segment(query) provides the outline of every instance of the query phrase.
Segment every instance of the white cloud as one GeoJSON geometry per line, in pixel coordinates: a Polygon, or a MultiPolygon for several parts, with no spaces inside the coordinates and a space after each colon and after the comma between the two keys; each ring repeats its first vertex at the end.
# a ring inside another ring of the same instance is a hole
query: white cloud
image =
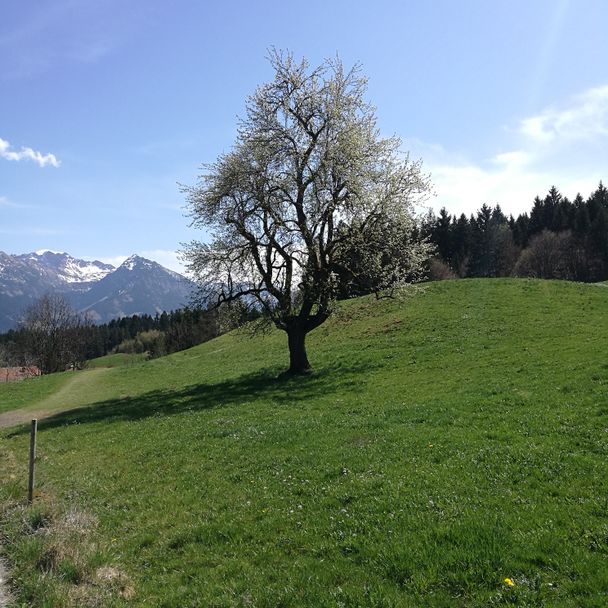
{"type": "Polygon", "coordinates": [[[11,144],[7,141],[1,138],[0,139],[0,157],[12,161],[30,160],[35,162],[41,167],[45,167],[46,165],[50,165],[56,168],[60,166],[60,162],[53,153],[43,154],[28,147],[23,147],[18,151],[11,150],[11,144]]]}
{"type": "MultiPolygon", "coordinates": [[[[498,151],[490,157],[482,160],[466,159],[461,153],[453,154],[435,145],[426,146],[419,144],[415,147],[424,160],[426,169],[431,172],[436,194],[434,208],[445,206],[452,213],[474,213],[483,203],[491,205],[499,203],[505,212],[516,214],[530,210],[535,195],[544,195],[553,184],[565,195],[572,198],[579,192],[586,197],[597,187],[600,179],[608,180],[604,161],[608,156],[608,85],[588,90],[560,108],[553,107],[519,121],[514,129],[507,129],[505,133],[512,140],[507,151],[498,151]]],[[[496,148],[506,148],[502,142],[496,148]]]]}
{"type": "Polygon", "coordinates": [[[494,205],[499,204],[506,213],[517,214],[530,211],[535,195],[544,196],[553,184],[565,195],[572,198],[579,192],[587,197],[597,186],[602,176],[600,172],[591,171],[585,175],[574,173],[570,174],[560,171],[557,167],[554,171],[536,169],[516,163],[497,163],[495,159],[489,166],[473,164],[455,165],[440,165],[426,164],[430,169],[436,193],[434,208],[446,207],[451,214],[471,214],[480,208],[482,204],[494,205]]]}
{"type": "Polygon", "coordinates": [[[593,88],[576,97],[574,101],[569,107],[561,108],[549,108],[537,115],[522,120],[519,126],[520,133],[532,142],[543,145],[558,143],[562,145],[575,141],[589,141],[606,137],[608,133],[608,84],[597,88],[593,88]]]}
{"type": "MultiPolygon", "coordinates": [[[[121,265],[129,256],[125,255],[121,255],[117,256],[98,256],[94,258],[95,260],[117,267],[121,265]]],[[[92,262],[93,258],[86,258],[92,262]]]]}

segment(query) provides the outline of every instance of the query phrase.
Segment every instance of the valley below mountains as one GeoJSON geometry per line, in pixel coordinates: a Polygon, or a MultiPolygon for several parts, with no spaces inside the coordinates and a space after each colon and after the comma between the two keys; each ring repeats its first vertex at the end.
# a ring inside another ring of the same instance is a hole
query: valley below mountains
{"type": "Polygon", "coordinates": [[[16,328],[25,309],[46,293],[58,293],[63,295],[77,311],[87,314],[95,323],[105,323],[115,318],[137,314],[154,314],[183,307],[189,303],[194,287],[189,279],[150,260],[134,255],[130,257],[117,267],[98,261],[87,261],[75,258],[66,253],[43,251],[18,255],[12,255],[0,251],[0,332],[16,328]]]}

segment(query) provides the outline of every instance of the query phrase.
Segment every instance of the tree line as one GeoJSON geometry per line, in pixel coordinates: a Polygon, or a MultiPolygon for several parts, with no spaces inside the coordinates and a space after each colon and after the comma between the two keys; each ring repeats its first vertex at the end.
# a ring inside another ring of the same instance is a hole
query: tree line
{"type": "Polygon", "coordinates": [[[62,296],[57,294],[46,294],[26,309],[19,327],[0,335],[0,366],[36,366],[44,373],[51,373],[71,368],[82,368],[88,360],[114,352],[141,353],[145,352],[151,357],[157,357],[188,348],[209,340],[232,328],[252,319],[255,315],[236,305],[225,311],[211,310],[200,308],[186,308],[154,315],[134,315],[113,320],[108,323],[96,325],[85,315],[76,312],[62,296]]]}
{"type": "Polygon", "coordinates": [[[436,257],[431,267],[431,276],[437,278],[518,276],[596,282],[608,279],[608,189],[600,182],[599,186],[586,200],[579,194],[571,201],[552,186],[545,198],[535,197],[530,213],[507,217],[498,205],[492,208],[484,204],[477,213],[468,217],[464,214],[451,216],[444,207],[436,217],[432,212],[425,219],[422,226],[422,235],[428,237],[436,247],[436,257]]]}

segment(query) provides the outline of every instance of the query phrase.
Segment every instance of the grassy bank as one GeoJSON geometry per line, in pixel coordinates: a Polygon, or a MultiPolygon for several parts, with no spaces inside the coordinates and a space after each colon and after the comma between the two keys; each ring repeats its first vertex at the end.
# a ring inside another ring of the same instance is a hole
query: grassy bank
{"type": "MultiPolygon", "coordinates": [[[[540,281],[484,280],[435,283],[406,302],[364,299],[347,303],[340,314],[309,336],[309,356],[317,372],[307,379],[277,380],[287,361],[285,336],[277,332],[253,338],[233,333],[173,356],[106,371],[79,409],[51,417],[40,425],[39,502],[32,508],[22,507],[28,436],[20,429],[3,431],[0,467],[9,472],[0,487],[5,510],[5,550],[17,577],[19,600],[35,606],[84,605],[180,606],[601,606],[608,591],[608,322],[608,291],[594,286],[540,281]]],[[[0,388],[0,400],[9,408],[23,405],[27,389],[0,388]]],[[[49,395],[59,388],[60,380],[43,378],[49,395]]]]}

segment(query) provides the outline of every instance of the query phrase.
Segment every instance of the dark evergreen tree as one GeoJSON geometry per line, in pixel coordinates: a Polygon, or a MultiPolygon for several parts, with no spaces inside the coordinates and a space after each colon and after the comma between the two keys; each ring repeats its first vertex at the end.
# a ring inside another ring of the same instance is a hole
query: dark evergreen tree
{"type": "Polygon", "coordinates": [[[587,205],[579,194],[575,199],[574,204],[575,211],[574,212],[574,224],[573,228],[576,235],[580,238],[584,238],[589,232],[591,224],[589,213],[589,209],[587,205]]]}
{"type": "Polygon", "coordinates": [[[527,213],[520,214],[514,222],[512,229],[514,243],[518,246],[524,248],[528,243],[528,236],[530,232],[530,219],[527,213]]]}
{"type": "Polygon", "coordinates": [[[608,189],[604,186],[602,181],[600,181],[599,185],[595,192],[591,196],[589,202],[593,204],[597,208],[602,208],[608,210],[608,189]]]}
{"type": "Polygon", "coordinates": [[[433,234],[432,241],[436,246],[438,255],[449,265],[451,265],[451,261],[453,248],[451,240],[451,228],[452,218],[451,218],[444,206],[440,211],[439,215],[435,223],[432,234],[433,234]]]}
{"type": "Polygon", "coordinates": [[[552,231],[557,232],[565,231],[571,228],[573,223],[574,209],[572,204],[565,196],[557,205],[553,216],[552,227],[552,231]]]}
{"type": "Polygon", "coordinates": [[[532,209],[530,215],[527,239],[529,240],[531,236],[538,234],[545,229],[545,222],[544,201],[537,196],[534,200],[532,209]]]}
{"type": "Polygon", "coordinates": [[[596,215],[591,224],[589,238],[589,247],[591,254],[591,259],[593,260],[591,280],[602,281],[608,274],[608,207],[601,206],[597,211],[596,215]]]}
{"type": "Polygon", "coordinates": [[[469,265],[472,247],[472,231],[471,226],[465,214],[461,214],[457,221],[452,225],[452,239],[453,251],[451,256],[453,268],[461,278],[468,276],[469,265]]]}
{"type": "Polygon", "coordinates": [[[495,240],[493,216],[493,209],[484,203],[472,223],[472,235],[473,239],[471,272],[471,276],[482,277],[486,277],[495,276],[495,240]]]}
{"type": "Polygon", "coordinates": [[[562,196],[554,185],[550,189],[543,202],[543,206],[542,219],[543,229],[553,230],[555,223],[555,216],[558,208],[562,201],[562,196]]]}

